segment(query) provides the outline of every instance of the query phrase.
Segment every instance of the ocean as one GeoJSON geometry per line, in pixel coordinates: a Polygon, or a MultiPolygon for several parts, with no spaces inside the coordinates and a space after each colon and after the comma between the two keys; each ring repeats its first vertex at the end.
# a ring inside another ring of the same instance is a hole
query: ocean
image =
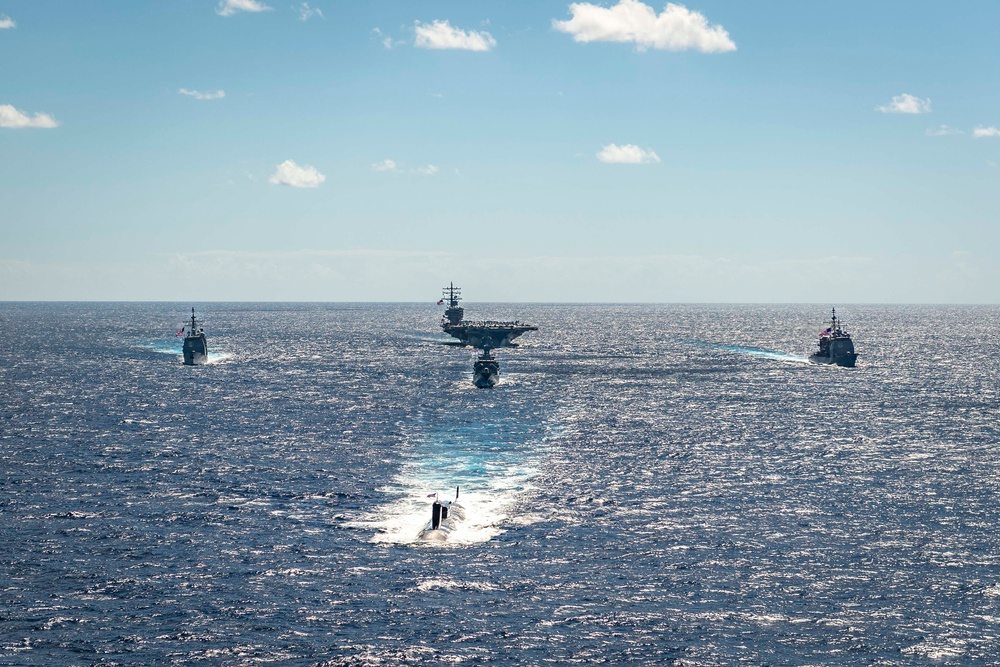
{"type": "Polygon", "coordinates": [[[192,304],[146,303],[1,303],[0,359],[0,665],[791,665],[994,665],[1000,662],[1000,394],[1000,363],[991,329],[1000,307],[837,305],[861,355],[855,370],[807,363],[830,305],[627,305],[465,304],[471,318],[520,319],[540,326],[515,349],[498,350],[502,383],[490,391],[471,385],[474,351],[445,346],[434,304],[194,303],[209,338],[210,364],[182,366],[178,330],[192,304]],[[457,486],[468,517],[444,544],[417,541],[435,493],[451,499],[457,486]]]}

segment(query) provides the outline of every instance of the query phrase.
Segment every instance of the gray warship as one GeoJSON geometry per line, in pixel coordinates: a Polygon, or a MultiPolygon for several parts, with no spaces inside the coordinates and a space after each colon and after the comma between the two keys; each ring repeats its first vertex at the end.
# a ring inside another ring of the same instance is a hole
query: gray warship
{"type": "Polygon", "coordinates": [[[818,351],[809,356],[809,360],[815,363],[830,364],[845,367],[855,367],[857,357],[851,335],[842,329],[841,323],[836,314],[835,308],[832,309],[831,325],[819,334],[818,351]]]}
{"type": "Polygon", "coordinates": [[[197,365],[207,363],[208,359],[208,348],[206,336],[203,328],[196,321],[194,308],[192,312],[189,328],[184,338],[183,345],[183,363],[186,365],[197,365]]]}
{"type": "Polygon", "coordinates": [[[441,323],[441,329],[459,341],[445,344],[460,346],[469,346],[482,350],[473,367],[473,384],[480,388],[491,388],[499,384],[499,364],[493,353],[494,349],[504,347],[517,347],[514,339],[530,331],[537,331],[538,327],[518,321],[465,321],[464,316],[464,309],[459,305],[461,300],[461,290],[452,283],[443,290],[443,297],[437,305],[447,305],[441,323]]]}
{"type": "Polygon", "coordinates": [[[485,348],[482,352],[474,364],[473,369],[473,383],[476,387],[483,388],[491,388],[499,383],[499,364],[489,348],[485,348]]]}
{"type": "Polygon", "coordinates": [[[439,303],[448,305],[442,318],[441,325],[442,330],[460,341],[454,345],[467,345],[480,349],[493,349],[505,347],[516,347],[514,339],[530,331],[537,331],[538,327],[517,321],[468,321],[464,319],[464,309],[459,305],[461,298],[461,290],[452,284],[443,289],[443,297],[439,303]]]}

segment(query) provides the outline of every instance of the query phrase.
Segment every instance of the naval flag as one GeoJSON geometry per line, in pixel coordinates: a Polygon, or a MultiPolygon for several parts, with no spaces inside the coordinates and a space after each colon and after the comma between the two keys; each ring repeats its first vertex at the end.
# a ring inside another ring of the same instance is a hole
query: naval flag
{"type": "Polygon", "coordinates": [[[179,336],[183,334],[185,330],[185,327],[182,327],[181,329],[176,332],[175,331],[175,336],[179,336]]]}
{"type": "Polygon", "coordinates": [[[444,300],[442,299],[437,302],[437,306],[444,305],[444,300]]]}

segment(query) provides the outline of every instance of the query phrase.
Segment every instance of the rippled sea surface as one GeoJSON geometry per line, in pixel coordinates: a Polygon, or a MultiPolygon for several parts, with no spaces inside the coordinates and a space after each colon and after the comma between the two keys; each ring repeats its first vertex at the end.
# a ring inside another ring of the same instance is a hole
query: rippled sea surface
{"type": "Polygon", "coordinates": [[[840,306],[861,357],[855,370],[807,364],[829,306],[466,305],[469,317],[528,320],[540,326],[517,350],[499,350],[502,384],[490,391],[471,386],[472,351],[443,345],[434,306],[350,304],[198,304],[209,339],[211,364],[183,367],[176,331],[190,304],[4,303],[0,313],[0,665],[391,665],[399,664],[990,665],[1000,663],[1000,395],[994,307],[840,306]],[[468,518],[444,545],[415,540],[430,515],[430,493],[451,497],[458,485],[468,518]]]}

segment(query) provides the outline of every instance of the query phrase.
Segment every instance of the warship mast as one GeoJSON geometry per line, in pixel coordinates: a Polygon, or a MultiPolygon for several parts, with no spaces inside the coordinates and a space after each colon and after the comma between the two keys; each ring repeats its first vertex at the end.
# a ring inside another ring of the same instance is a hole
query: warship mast
{"type": "Polygon", "coordinates": [[[443,288],[443,300],[449,305],[443,316],[449,326],[456,326],[460,325],[464,317],[464,309],[458,305],[461,300],[461,288],[456,288],[451,282],[448,287],[443,288]]]}

